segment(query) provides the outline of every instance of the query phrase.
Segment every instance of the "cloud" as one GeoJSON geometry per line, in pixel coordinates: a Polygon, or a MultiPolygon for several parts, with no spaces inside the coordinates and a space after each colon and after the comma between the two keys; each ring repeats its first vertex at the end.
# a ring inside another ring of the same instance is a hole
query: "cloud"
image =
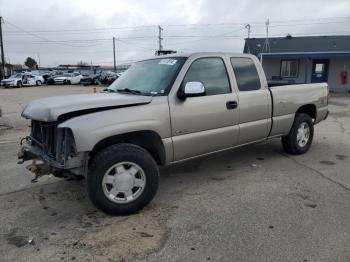
{"type": "Polygon", "coordinates": [[[62,0],[40,1],[6,0],[0,0],[0,6],[1,14],[8,23],[4,23],[5,57],[13,63],[22,63],[28,55],[36,58],[40,53],[41,65],[74,64],[81,60],[98,64],[113,65],[112,36],[117,37],[117,63],[124,63],[153,55],[158,46],[158,24],[163,26],[164,48],[186,52],[201,51],[223,51],[242,52],[244,39],[247,33],[244,24],[251,23],[252,36],[263,36],[265,32],[265,20],[270,17],[270,34],[283,36],[288,33],[295,34],[331,34],[339,32],[343,34],[349,34],[350,19],[344,20],[331,18],[348,16],[350,12],[350,2],[346,0],[317,0],[306,1],[302,0],[286,1],[275,0],[265,1],[252,0],[246,1],[218,0],[179,0],[175,1],[145,0],[110,0],[88,1],[78,0],[74,1],[62,0]],[[33,31],[37,37],[24,33],[13,27],[10,22],[28,31],[33,31]],[[73,29],[86,29],[81,31],[43,32],[47,30],[71,30],[73,29]],[[317,20],[309,20],[330,17],[324,24],[316,24],[317,20]],[[298,20],[286,23],[280,22],[286,20],[298,20]]]}

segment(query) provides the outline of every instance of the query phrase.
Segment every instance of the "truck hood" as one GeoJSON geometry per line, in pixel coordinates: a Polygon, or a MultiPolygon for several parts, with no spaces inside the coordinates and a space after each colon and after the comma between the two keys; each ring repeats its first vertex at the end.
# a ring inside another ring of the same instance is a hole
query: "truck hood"
{"type": "Polygon", "coordinates": [[[111,93],[103,93],[99,94],[92,94],[72,95],[51,97],[32,101],[24,109],[22,113],[22,117],[47,122],[62,121],[76,116],[106,110],[108,110],[125,107],[141,105],[150,103],[152,100],[152,96],[145,96],[111,93]]]}

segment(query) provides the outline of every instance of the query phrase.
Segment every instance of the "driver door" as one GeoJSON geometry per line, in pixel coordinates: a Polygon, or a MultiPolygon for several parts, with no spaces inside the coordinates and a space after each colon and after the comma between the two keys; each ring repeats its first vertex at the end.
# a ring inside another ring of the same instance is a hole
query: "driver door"
{"type": "Polygon", "coordinates": [[[35,77],[31,75],[28,75],[28,85],[32,85],[31,86],[36,84],[35,81],[35,77]]]}
{"type": "Polygon", "coordinates": [[[231,104],[237,103],[237,95],[232,91],[224,60],[220,57],[202,57],[192,61],[181,84],[182,89],[187,82],[201,82],[204,86],[206,93],[205,95],[196,97],[187,97],[184,101],[175,97],[169,102],[172,128],[172,136],[174,151],[174,161],[177,161],[232,147],[237,144],[238,136],[238,109],[231,104]]]}
{"type": "Polygon", "coordinates": [[[29,79],[27,75],[23,75],[22,78],[22,84],[24,85],[28,85],[29,83],[29,79]]]}
{"type": "Polygon", "coordinates": [[[74,84],[78,84],[80,82],[79,75],[78,73],[73,73],[71,83],[74,84]]]}

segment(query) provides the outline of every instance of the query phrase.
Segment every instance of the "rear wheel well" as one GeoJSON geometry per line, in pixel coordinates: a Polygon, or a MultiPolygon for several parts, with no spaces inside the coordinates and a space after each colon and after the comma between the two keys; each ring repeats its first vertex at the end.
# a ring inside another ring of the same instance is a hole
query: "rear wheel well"
{"type": "Polygon", "coordinates": [[[296,113],[297,114],[303,113],[309,115],[311,118],[316,119],[316,106],[312,104],[306,104],[308,105],[304,105],[299,108],[296,113]]]}
{"type": "Polygon", "coordinates": [[[165,165],[165,151],[164,146],[159,135],[155,131],[145,131],[139,131],[118,135],[109,137],[102,140],[95,145],[93,149],[89,154],[90,158],[93,158],[98,152],[111,145],[122,143],[127,143],[137,145],[143,148],[149,152],[154,158],[158,165],[165,165]]]}

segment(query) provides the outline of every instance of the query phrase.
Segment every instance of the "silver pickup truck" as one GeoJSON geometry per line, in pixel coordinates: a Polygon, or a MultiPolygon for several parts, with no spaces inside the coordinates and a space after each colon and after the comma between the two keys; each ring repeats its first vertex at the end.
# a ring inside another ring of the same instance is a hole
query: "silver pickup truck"
{"type": "Polygon", "coordinates": [[[292,85],[269,88],[262,68],[256,57],[250,55],[223,53],[194,53],[187,55],[182,54],[153,58],[137,62],[103,93],[53,97],[32,101],[23,111],[22,116],[31,120],[31,134],[22,140],[22,147],[19,153],[20,163],[32,159],[32,163],[28,168],[38,176],[49,174],[61,177],[70,176],[82,176],[86,178],[87,192],[92,202],[100,209],[111,214],[125,214],[138,211],[150,202],[155,195],[159,184],[159,172],[158,167],[281,136],[283,147],[288,154],[302,154],[308,151],[313,140],[314,125],[325,119],[328,114],[328,88],[326,83],[292,85]]]}

